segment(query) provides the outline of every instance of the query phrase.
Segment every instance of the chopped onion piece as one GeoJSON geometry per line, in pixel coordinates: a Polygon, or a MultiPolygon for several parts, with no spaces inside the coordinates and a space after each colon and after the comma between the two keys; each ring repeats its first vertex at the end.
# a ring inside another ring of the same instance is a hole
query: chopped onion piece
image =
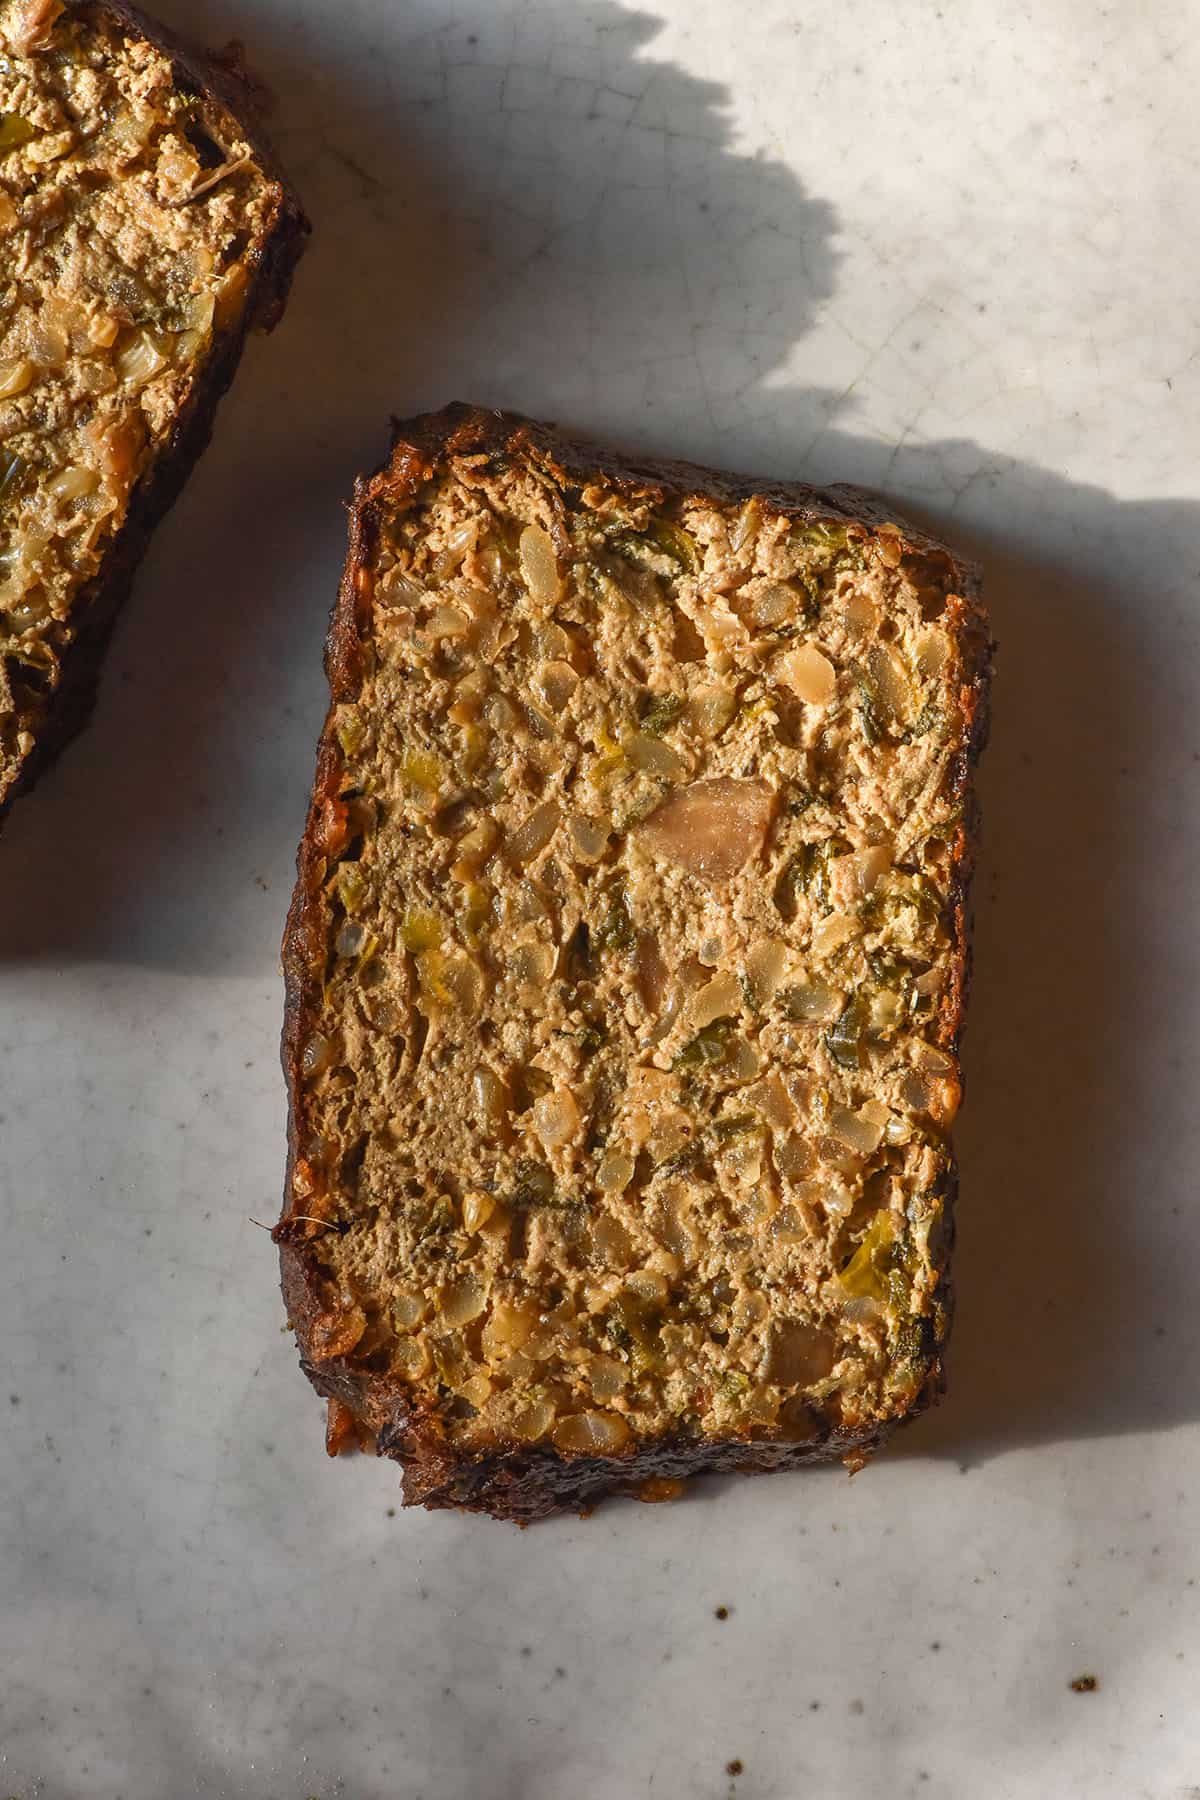
{"type": "Polygon", "coordinates": [[[618,1454],[629,1444],[630,1428],[619,1415],[592,1411],[587,1411],[566,1417],[558,1423],[552,1434],[555,1447],[562,1453],[598,1457],[606,1457],[618,1454]]]}
{"type": "Polygon", "coordinates": [[[468,1275],[443,1289],[439,1294],[437,1304],[438,1322],[450,1328],[456,1328],[468,1323],[479,1317],[486,1308],[486,1296],[482,1285],[476,1277],[468,1275]]]}
{"type": "Polygon", "coordinates": [[[686,772],[686,766],[680,756],[669,746],[656,737],[646,733],[633,733],[624,741],[622,748],[630,763],[641,771],[673,781],[681,780],[686,772]]]}
{"type": "Polygon", "coordinates": [[[730,689],[722,685],[716,685],[703,689],[695,694],[688,705],[687,712],[689,723],[699,737],[707,741],[714,739],[729,725],[737,710],[736,696],[730,689]]]}
{"type": "Polygon", "coordinates": [[[0,361],[0,400],[14,397],[27,390],[34,375],[34,363],[26,357],[13,360],[0,361]]]}
{"type": "Polygon", "coordinates": [[[697,1029],[702,1028],[718,1018],[738,1014],[742,1004],[742,996],[740,986],[734,975],[726,971],[717,975],[693,996],[687,1008],[687,1017],[690,1026],[697,1029]]]}
{"type": "Polygon", "coordinates": [[[574,854],[578,860],[587,863],[597,862],[603,857],[611,834],[607,829],[588,819],[577,817],[570,820],[569,827],[574,854]]]}
{"type": "Polygon", "coordinates": [[[872,1154],[878,1148],[883,1136],[883,1125],[874,1123],[862,1113],[845,1108],[834,1108],[830,1118],[830,1129],[834,1136],[850,1148],[863,1154],[872,1154]]]}
{"type": "Polygon", "coordinates": [[[551,800],[538,805],[511,836],[505,849],[509,860],[518,867],[528,864],[548,845],[557,829],[561,815],[559,805],[551,800]]]}
{"type": "Polygon", "coordinates": [[[115,360],[118,374],[125,380],[135,386],[145,385],[166,366],[166,359],[150,333],[143,331],[135,334],[118,352],[115,360]]]}
{"type": "Polygon", "coordinates": [[[763,1007],[777,992],[786,971],[789,953],[785,944],[776,938],[761,938],[749,947],[745,960],[745,974],[751,996],[756,1006],[763,1007]]]}
{"type": "Polygon", "coordinates": [[[534,1128],[544,1147],[549,1150],[561,1147],[578,1134],[580,1127],[580,1116],[574,1099],[566,1089],[558,1089],[535,1100],[533,1111],[534,1128]]]}
{"type": "Polygon", "coordinates": [[[634,1164],[632,1159],[622,1152],[609,1152],[604,1158],[597,1169],[596,1178],[598,1187],[605,1192],[621,1192],[628,1187],[634,1173],[634,1164]]]}
{"type": "Polygon", "coordinates": [[[48,492],[57,501],[68,504],[94,492],[99,483],[99,476],[95,470],[84,465],[76,465],[65,469],[48,484],[48,492]]]}
{"type": "Polygon", "coordinates": [[[542,664],[535,675],[533,685],[539,700],[553,712],[561,712],[572,698],[578,686],[578,677],[568,663],[562,660],[554,660],[542,664]]]}
{"type": "Polygon", "coordinates": [[[859,923],[851,914],[835,912],[816,922],[812,932],[812,948],[817,955],[824,957],[841,946],[859,931],[859,923]]]}
{"type": "Polygon", "coordinates": [[[777,667],[784,682],[806,703],[823,707],[829,705],[836,695],[836,673],[833,665],[815,645],[806,644],[780,658],[777,667]]]}
{"type": "Polygon", "coordinates": [[[522,531],[519,542],[519,558],[526,585],[533,599],[548,607],[554,605],[562,594],[562,580],[552,542],[547,532],[538,524],[529,524],[522,531]]]}
{"type": "Polygon", "coordinates": [[[869,670],[877,691],[886,708],[895,719],[907,718],[912,702],[912,688],[898,657],[887,645],[875,645],[867,658],[869,670]]]}

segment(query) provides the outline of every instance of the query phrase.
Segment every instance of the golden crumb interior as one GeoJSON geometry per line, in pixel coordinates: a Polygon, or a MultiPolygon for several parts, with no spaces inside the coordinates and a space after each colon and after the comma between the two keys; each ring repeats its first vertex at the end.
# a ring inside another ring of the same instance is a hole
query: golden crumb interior
{"type": "Polygon", "coordinates": [[[160,455],[219,337],[236,325],[245,305],[250,262],[279,204],[279,195],[225,111],[176,86],[169,59],[100,9],[84,6],[65,12],[56,0],[10,0],[0,7],[0,801],[33,750],[60,677],[62,656],[81,626],[78,602],[124,522],[133,488],[160,455]]]}
{"type": "Polygon", "coordinates": [[[535,457],[451,456],[411,501],[377,500],[367,570],[370,654],[358,703],[339,705],[331,722],[343,778],[323,903],[328,952],[302,1060],[292,1211],[306,1216],[335,1300],[309,1345],[315,1356],[349,1356],[402,1388],[462,1451],[547,1442],[565,1454],[611,1455],[662,1435],[808,1437],[902,1414],[921,1390],[945,1326],[938,1288],[950,1161],[945,1136],[960,1095],[950,1036],[960,962],[953,893],[965,718],[949,559],[908,549],[899,530],[787,515],[763,500],[635,499],[614,482],[571,488],[535,457]]]}

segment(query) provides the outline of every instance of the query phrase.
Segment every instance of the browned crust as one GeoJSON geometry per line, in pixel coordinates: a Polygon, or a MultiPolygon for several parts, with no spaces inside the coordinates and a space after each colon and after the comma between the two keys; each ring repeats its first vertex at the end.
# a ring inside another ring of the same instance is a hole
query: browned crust
{"type": "MultiPolygon", "coordinates": [[[[565,1457],[547,1448],[516,1447],[469,1458],[448,1445],[435,1419],[414,1407],[405,1388],[338,1353],[335,1298],[319,1247],[326,1230],[318,1201],[298,1195],[294,1183],[308,1137],[300,1059],[314,1023],[326,953],[322,888],[345,827],[341,802],[342,758],[333,728],[335,708],[360,694],[371,615],[368,573],[380,508],[409,502],[442,461],[453,455],[536,456],[560,482],[581,487],[600,478],[653,503],[692,495],[731,504],[756,494],[771,509],[802,519],[841,518],[878,525],[902,523],[875,496],[845,485],[826,490],[718,473],[688,463],[628,458],[516,415],[453,404],[442,411],[393,424],[392,456],[371,477],[357,480],[351,507],[347,561],[331,618],[325,660],[332,701],[318,747],[316,776],[283,943],[285,1018],[281,1053],[289,1100],[289,1152],[283,1213],[273,1235],[280,1249],[282,1290],[304,1370],[320,1394],[351,1411],[382,1453],[403,1464],[403,1503],[477,1511],[523,1523],[559,1511],[584,1510],[608,1493],[637,1493],[648,1481],[726,1470],[761,1472],[838,1458],[857,1468],[896,1428],[939,1398],[944,1386],[941,1354],[953,1302],[945,1261],[939,1286],[940,1320],[926,1381],[904,1418],[874,1421],[833,1432],[814,1423],[814,1437],[798,1443],[765,1433],[760,1439],[690,1440],[670,1433],[616,1458],[565,1457]]],[[[942,561],[954,584],[954,626],[962,658],[963,741],[949,779],[969,808],[955,836],[949,910],[956,950],[935,1033],[940,1046],[956,1053],[962,1027],[969,963],[968,896],[978,829],[971,791],[971,771],[984,746],[992,644],[980,598],[979,569],[906,522],[901,527],[905,546],[942,561]]],[[[945,1186],[946,1259],[951,1248],[957,1173],[952,1161],[945,1186]]]]}
{"type": "Polygon", "coordinates": [[[219,402],[233,380],[250,330],[271,331],[283,314],[295,268],[311,226],[263,134],[259,118],[260,92],[234,49],[216,58],[185,47],[172,33],[121,0],[87,3],[71,9],[109,20],[149,42],[170,59],[176,86],[199,97],[212,118],[230,119],[275,189],[269,221],[249,255],[251,272],[246,304],[239,319],[216,337],[203,372],[175,422],[167,442],[133,490],[125,522],[107,550],[102,571],[77,594],[72,611],[77,633],[62,655],[60,681],[38,726],[36,743],[17,780],[0,803],[0,822],[16,796],[27,792],[87,722],[94,703],[102,660],[114,625],[154,529],[175,501],[210,439],[219,402]]]}

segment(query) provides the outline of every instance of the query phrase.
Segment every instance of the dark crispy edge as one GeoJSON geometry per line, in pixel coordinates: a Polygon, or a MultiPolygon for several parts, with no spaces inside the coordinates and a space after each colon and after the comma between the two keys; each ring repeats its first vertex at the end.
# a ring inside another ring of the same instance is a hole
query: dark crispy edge
{"type": "Polygon", "coordinates": [[[273,1234],[280,1251],[283,1296],[306,1374],[318,1392],[353,1415],[363,1437],[404,1466],[404,1504],[460,1508],[524,1523],[557,1511],[583,1510],[610,1492],[647,1493],[646,1484],[719,1470],[766,1471],[837,1458],[857,1468],[896,1428],[939,1398],[944,1386],[942,1352],[953,1305],[948,1270],[958,1174],[951,1153],[944,1173],[945,1228],[926,1379],[906,1413],[798,1442],[779,1438],[694,1440],[671,1434],[637,1446],[629,1456],[608,1459],[564,1457],[549,1449],[518,1447],[469,1458],[449,1447],[434,1418],[413,1407],[407,1391],[336,1351],[327,1323],[337,1304],[321,1254],[320,1202],[294,1194],[293,1182],[307,1133],[300,1059],[314,1023],[326,958],[324,883],[342,825],[339,812],[342,759],[333,728],[335,708],[359,695],[367,662],[372,600],[366,574],[376,541],[379,507],[409,502],[441,462],[452,455],[533,456],[569,487],[601,479],[655,503],[692,495],[730,505],[757,494],[766,505],[790,516],[900,525],[906,546],[943,562],[956,595],[954,625],[962,659],[962,740],[949,777],[966,810],[953,842],[949,919],[956,948],[935,1034],[940,1045],[957,1056],[969,968],[969,887],[978,828],[970,777],[985,743],[991,645],[976,566],[896,516],[875,497],[846,485],[826,490],[717,473],[691,464],[625,457],[521,417],[457,404],[394,425],[391,457],[372,477],[357,480],[350,512],[348,556],[329,628],[325,657],[331,702],[318,749],[316,775],[284,939],[285,1017],[281,1053],[289,1100],[289,1150],[283,1214],[273,1234]]]}
{"type": "Polygon", "coordinates": [[[255,159],[276,191],[270,221],[249,256],[251,275],[245,305],[237,322],[216,337],[205,366],[157,458],[134,487],[124,525],[109,545],[101,572],[77,594],[72,613],[77,633],[62,655],[60,683],[46,701],[33,748],[0,806],[0,823],[14,800],[28,791],[87,722],[94,705],[104,653],[153,530],[173,504],[210,439],[219,402],[233,380],[250,330],[271,331],[283,314],[295,268],[311,225],[264,137],[259,119],[260,92],[234,49],[215,58],[183,46],[173,34],[121,0],[90,0],[70,10],[107,20],[154,45],[171,63],[176,86],[199,97],[213,122],[230,123],[251,146],[255,159]]]}

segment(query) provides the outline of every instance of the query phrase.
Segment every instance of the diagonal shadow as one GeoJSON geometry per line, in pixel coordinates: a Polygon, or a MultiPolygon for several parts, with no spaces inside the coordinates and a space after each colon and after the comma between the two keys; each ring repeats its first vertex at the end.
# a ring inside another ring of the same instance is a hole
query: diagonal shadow
{"type": "MultiPolygon", "coordinates": [[[[713,322],[696,332],[697,353],[722,361],[734,333],[745,339],[745,379],[777,363],[832,290],[832,214],[779,165],[729,157],[724,91],[639,56],[660,25],[605,1],[552,67],[553,9],[531,7],[521,33],[477,1],[451,28],[431,0],[396,17],[390,51],[364,69],[342,19],[296,21],[276,43],[248,45],[279,97],[272,133],[316,226],[284,322],[268,343],[252,345],[207,454],[151,549],[111,652],[93,725],[5,830],[5,856],[25,877],[0,891],[0,957],[125,961],[218,975],[274,968],[324,693],[318,653],[345,546],[339,516],[355,475],[385,454],[388,413],[439,406],[456,391],[488,404],[514,401],[611,429],[648,417],[682,439],[696,402],[690,357],[678,355],[680,309],[699,305],[713,322]],[[728,274],[735,257],[763,263],[762,298],[753,317],[728,274]],[[517,393],[517,374],[544,341],[538,392],[517,393]],[[620,324],[639,321],[635,342],[620,324]]],[[[194,30],[182,7],[165,7],[168,23],[194,30]]]]}

